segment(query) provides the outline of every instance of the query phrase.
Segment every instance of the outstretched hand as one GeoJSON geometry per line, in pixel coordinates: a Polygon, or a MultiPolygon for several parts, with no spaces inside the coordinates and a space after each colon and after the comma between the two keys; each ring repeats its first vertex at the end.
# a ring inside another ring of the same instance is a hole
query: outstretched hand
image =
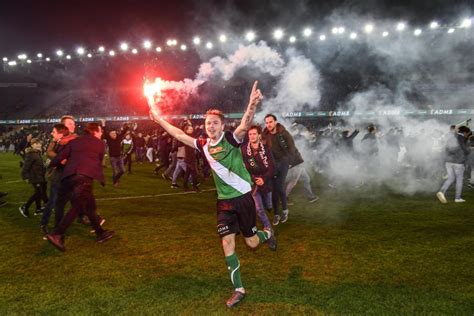
{"type": "Polygon", "coordinates": [[[260,90],[258,89],[257,88],[258,81],[255,81],[250,95],[249,105],[254,106],[255,106],[259,103],[260,103],[263,98],[263,96],[260,90]]]}
{"type": "Polygon", "coordinates": [[[150,108],[149,114],[151,119],[154,121],[158,121],[161,117],[160,116],[155,109],[150,108]]]}

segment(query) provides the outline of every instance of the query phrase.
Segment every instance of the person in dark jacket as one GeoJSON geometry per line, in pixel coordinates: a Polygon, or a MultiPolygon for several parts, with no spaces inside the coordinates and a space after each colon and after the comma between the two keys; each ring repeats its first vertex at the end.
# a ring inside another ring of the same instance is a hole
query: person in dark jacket
{"type": "MultiPolygon", "coordinates": [[[[166,131],[163,131],[159,138],[158,143],[159,141],[158,149],[159,165],[156,166],[155,171],[154,169],[155,174],[158,174],[160,169],[164,168],[165,171],[169,166],[170,164],[169,155],[170,157],[172,139],[166,131]]],[[[165,178],[164,174],[162,174],[163,178],[165,178]]]]}
{"type": "Polygon", "coordinates": [[[445,196],[446,192],[452,184],[456,181],[455,198],[456,203],[466,202],[461,197],[465,167],[466,160],[470,152],[470,148],[467,143],[467,140],[471,132],[469,128],[465,126],[460,126],[456,134],[449,135],[446,144],[446,154],[445,165],[448,175],[448,179],[443,184],[439,191],[436,195],[440,202],[444,204],[448,202],[445,196]]]}
{"type": "Polygon", "coordinates": [[[112,180],[115,187],[119,187],[121,176],[125,173],[124,160],[122,154],[122,141],[129,129],[127,124],[124,125],[120,133],[114,130],[109,131],[106,129],[105,120],[101,120],[102,127],[104,131],[104,137],[106,140],[108,147],[109,154],[109,158],[112,168],[113,175],[112,180]]]}
{"type": "Polygon", "coordinates": [[[273,207],[275,213],[273,221],[274,226],[287,221],[289,212],[287,202],[287,197],[285,193],[284,185],[290,165],[295,156],[296,148],[292,137],[283,125],[277,122],[276,116],[272,114],[267,114],[265,117],[265,124],[266,126],[262,134],[263,139],[265,144],[269,146],[272,152],[275,162],[275,177],[273,183],[273,191],[272,195],[273,207]],[[280,216],[280,210],[279,206],[281,200],[282,212],[280,216]]]}
{"type": "MultiPolygon", "coordinates": [[[[266,230],[272,230],[272,225],[264,209],[271,210],[272,208],[272,194],[274,171],[274,160],[270,148],[261,141],[262,128],[258,125],[252,125],[247,132],[248,142],[241,146],[241,151],[246,168],[250,174],[254,184],[252,188],[252,196],[255,202],[256,212],[266,230]]],[[[277,243],[273,233],[268,242],[269,248],[276,251],[277,243]]]]}
{"type": "MultiPolygon", "coordinates": [[[[195,148],[189,146],[185,146],[185,154],[184,161],[186,165],[185,171],[184,182],[183,187],[185,191],[189,191],[188,184],[189,178],[191,177],[193,188],[192,190],[196,192],[200,192],[198,185],[197,165],[196,152],[195,148]]],[[[184,131],[188,136],[193,136],[194,130],[193,125],[188,125],[184,127],[184,131]]]]}
{"type": "Polygon", "coordinates": [[[132,173],[132,155],[134,148],[134,143],[132,137],[130,133],[127,133],[122,141],[122,156],[124,160],[124,165],[127,166],[128,171],[128,175],[132,173]]]}
{"type": "Polygon", "coordinates": [[[146,151],[146,141],[141,132],[139,132],[137,136],[133,139],[135,147],[136,162],[142,164],[144,160],[146,151]]]}
{"type": "Polygon", "coordinates": [[[25,149],[25,158],[22,170],[22,178],[32,185],[34,189],[34,193],[30,197],[25,204],[22,205],[19,209],[20,213],[25,217],[29,217],[29,208],[32,203],[35,202],[36,209],[34,214],[38,215],[42,213],[41,202],[48,203],[48,198],[46,194],[46,190],[45,167],[41,152],[42,144],[38,139],[34,138],[30,140],[31,147],[25,149]]]}
{"type": "Polygon", "coordinates": [[[97,241],[101,243],[106,241],[114,235],[114,231],[106,231],[100,225],[100,220],[96,213],[96,203],[92,189],[93,180],[97,180],[104,186],[105,178],[103,171],[102,160],[105,153],[105,146],[101,139],[102,135],[102,129],[100,125],[96,123],[88,123],[84,131],[84,135],[70,142],[63,151],[56,156],[51,163],[52,167],[57,167],[61,165],[64,160],[67,160],[62,176],[62,184],[73,192],[71,201],[72,207],[54,231],[46,236],[49,242],[61,251],[65,251],[63,239],[66,230],[82,210],[88,217],[97,236],[97,241]]]}

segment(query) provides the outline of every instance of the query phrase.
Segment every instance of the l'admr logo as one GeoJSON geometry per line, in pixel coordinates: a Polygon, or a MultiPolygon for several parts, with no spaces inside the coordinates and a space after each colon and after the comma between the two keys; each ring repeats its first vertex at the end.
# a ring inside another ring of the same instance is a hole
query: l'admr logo
{"type": "Polygon", "coordinates": [[[229,229],[228,225],[223,224],[219,224],[218,223],[217,228],[218,233],[220,233],[224,231],[229,230],[229,229]]]}

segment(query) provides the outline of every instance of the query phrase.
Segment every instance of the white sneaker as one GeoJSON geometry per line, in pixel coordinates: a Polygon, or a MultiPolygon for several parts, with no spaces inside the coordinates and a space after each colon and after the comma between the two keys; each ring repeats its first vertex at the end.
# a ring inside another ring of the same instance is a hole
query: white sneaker
{"type": "Polygon", "coordinates": [[[455,199],[454,202],[459,203],[460,203],[466,202],[466,200],[459,198],[461,199],[455,199]]]}
{"type": "Polygon", "coordinates": [[[282,223],[285,223],[288,219],[289,210],[287,209],[285,210],[284,211],[283,209],[281,218],[280,222],[282,223]]]}
{"type": "Polygon", "coordinates": [[[447,200],[443,192],[437,192],[436,197],[437,195],[437,197],[441,203],[446,204],[447,202],[447,200]]]}

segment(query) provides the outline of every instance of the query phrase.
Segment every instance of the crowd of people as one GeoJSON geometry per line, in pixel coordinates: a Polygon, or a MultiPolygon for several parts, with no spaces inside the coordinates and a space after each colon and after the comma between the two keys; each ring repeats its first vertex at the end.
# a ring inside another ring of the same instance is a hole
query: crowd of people
{"type": "MultiPolygon", "coordinates": [[[[406,148],[410,146],[410,136],[405,136],[403,130],[395,127],[382,134],[372,123],[355,150],[354,141],[361,131],[329,127],[319,131],[312,131],[300,124],[281,124],[273,113],[266,114],[263,127],[253,121],[256,108],[262,97],[255,84],[252,90],[248,107],[241,121],[225,124],[223,112],[213,109],[207,112],[203,124],[195,124],[190,120],[168,123],[152,105],[151,118],[158,126],[142,126],[136,123],[127,123],[120,127],[104,120],[86,124],[79,134],[73,116],[63,116],[60,123],[31,130],[22,129],[5,133],[0,139],[0,150],[13,153],[21,157],[21,177],[33,187],[33,193],[19,209],[22,216],[30,218],[30,207],[34,204],[34,215],[41,215],[40,228],[43,237],[59,250],[65,251],[64,238],[70,225],[75,221],[92,227],[100,244],[114,237],[114,232],[103,228],[105,219],[98,214],[92,186],[94,179],[104,186],[106,180],[103,172],[107,157],[112,170],[112,185],[119,188],[124,173],[133,173],[133,164],[150,164],[150,172],[170,183],[170,188],[199,192],[200,178],[209,178],[212,174],[217,190],[217,232],[220,237],[234,290],[226,306],[233,307],[246,296],[240,275],[240,263],[235,251],[235,236],[241,232],[247,245],[253,248],[265,242],[271,250],[278,250],[273,227],[286,223],[289,218],[290,195],[298,180],[302,182],[307,203],[315,203],[319,198],[313,191],[311,172],[331,168],[331,160],[337,155],[364,156],[367,165],[378,155],[381,144],[390,144],[394,149],[395,159],[406,164],[412,163],[410,148],[406,149],[405,158],[399,159],[402,146],[406,148]],[[309,149],[318,158],[300,154],[309,149]],[[261,221],[262,230],[258,230],[256,224],[257,217],[261,221]],[[49,223],[53,210],[55,215],[53,225],[49,223]],[[69,201],[71,206],[68,212],[63,212],[69,201]]],[[[452,126],[450,131],[442,135],[439,147],[444,153],[446,179],[436,196],[441,203],[447,203],[446,191],[456,181],[454,202],[466,202],[462,198],[463,182],[468,178],[471,189],[474,184],[474,139],[468,126],[452,126]]],[[[0,198],[8,193],[0,192],[0,198]]]]}

